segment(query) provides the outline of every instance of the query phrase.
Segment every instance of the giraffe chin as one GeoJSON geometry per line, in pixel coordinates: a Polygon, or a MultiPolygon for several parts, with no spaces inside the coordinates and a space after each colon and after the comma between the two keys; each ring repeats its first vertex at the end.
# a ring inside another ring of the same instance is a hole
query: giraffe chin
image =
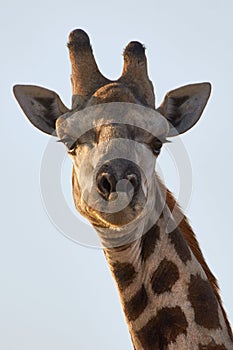
{"type": "Polygon", "coordinates": [[[89,206],[86,208],[86,212],[93,218],[99,222],[104,227],[113,228],[119,228],[132,223],[139,220],[145,207],[147,199],[144,195],[140,194],[140,195],[135,196],[129,204],[121,210],[117,210],[117,208],[113,209],[113,205],[109,208],[107,201],[104,206],[102,205],[97,209],[98,206],[95,205],[95,207],[89,206]]]}
{"type": "Polygon", "coordinates": [[[139,216],[143,209],[139,210],[139,212],[134,210],[133,208],[128,208],[116,213],[107,213],[95,211],[92,211],[92,214],[100,221],[106,226],[114,228],[115,227],[120,227],[128,224],[131,223],[136,220],[139,216]]]}

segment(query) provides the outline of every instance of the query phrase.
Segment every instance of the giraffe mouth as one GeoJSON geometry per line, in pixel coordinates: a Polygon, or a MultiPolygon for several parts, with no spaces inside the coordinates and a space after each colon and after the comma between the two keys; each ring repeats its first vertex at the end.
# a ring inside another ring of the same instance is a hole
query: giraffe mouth
{"type": "Polygon", "coordinates": [[[88,205],[86,206],[86,210],[93,218],[97,219],[99,223],[101,222],[103,226],[112,227],[120,227],[128,224],[138,219],[144,208],[146,204],[147,198],[144,193],[144,189],[140,186],[138,190],[132,197],[126,192],[112,192],[110,200],[99,199],[99,197],[95,200],[92,201],[88,200],[88,205]]]}

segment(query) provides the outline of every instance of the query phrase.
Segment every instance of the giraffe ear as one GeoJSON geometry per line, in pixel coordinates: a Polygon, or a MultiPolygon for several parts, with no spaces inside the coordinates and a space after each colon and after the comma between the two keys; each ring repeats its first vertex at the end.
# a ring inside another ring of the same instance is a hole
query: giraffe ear
{"type": "Polygon", "coordinates": [[[13,89],[14,94],[20,106],[32,124],[39,129],[44,132],[51,135],[56,136],[55,125],[57,118],[69,111],[62,102],[59,96],[55,92],[41,87],[29,85],[15,85],[13,89]]]}
{"type": "Polygon", "coordinates": [[[171,125],[169,135],[167,136],[174,136],[185,132],[194,126],[199,119],[202,113],[209,98],[211,90],[211,86],[210,83],[199,83],[185,86],[168,92],[158,110],[168,121],[171,125]]]}

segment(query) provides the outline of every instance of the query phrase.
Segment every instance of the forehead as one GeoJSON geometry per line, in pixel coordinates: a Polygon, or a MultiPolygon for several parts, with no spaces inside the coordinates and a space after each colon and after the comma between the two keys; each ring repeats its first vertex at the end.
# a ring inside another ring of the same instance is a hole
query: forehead
{"type": "Polygon", "coordinates": [[[98,139],[105,140],[112,138],[129,138],[131,133],[130,130],[130,126],[129,126],[125,124],[114,123],[102,124],[100,122],[100,124],[96,126],[95,130],[96,136],[98,139]]]}
{"type": "Polygon", "coordinates": [[[123,138],[124,139],[135,140],[139,142],[150,142],[155,136],[148,131],[139,127],[134,125],[125,124],[113,123],[109,123],[111,124],[106,124],[97,126],[96,128],[86,134],[86,137],[94,137],[96,141],[100,142],[112,140],[111,139],[123,138]]]}
{"type": "Polygon", "coordinates": [[[75,111],[67,113],[58,119],[56,125],[57,133],[61,140],[64,135],[68,135],[75,140],[79,139],[84,134],[93,132],[100,137],[107,138],[118,137],[128,137],[144,135],[148,133],[156,137],[166,136],[169,130],[169,126],[167,121],[161,114],[154,110],[137,104],[113,102],[114,103],[107,103],[86,108],[80,111],[75,111]]]}

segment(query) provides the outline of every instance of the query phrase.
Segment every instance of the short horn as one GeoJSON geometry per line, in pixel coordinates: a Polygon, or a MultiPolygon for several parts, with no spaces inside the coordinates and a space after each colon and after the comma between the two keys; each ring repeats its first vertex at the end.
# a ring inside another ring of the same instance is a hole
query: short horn
{"type": "Polygon", "coordinates": [[[124,65],[122,75],[119,81],[127,85],[141,102],[145,105],[155,109],[155,98],[153,86],[148,76],[147,65],[147,59],[145,53],[145,47],[140,43],[136,41],[131,41],[127,46],[124,51],[123,55],[124,59],[124,65]]]}
{"type": "Polygon", "coordinates": [[[72,69],[71,82],[72,80],[73,95],[91,96],[98,88],[105,84],[109,82],[100,72],[96,63],[92,50],[89,37],[84,31],[80,29],[76,29],[70,33],[68,45],[72,69]]]}

